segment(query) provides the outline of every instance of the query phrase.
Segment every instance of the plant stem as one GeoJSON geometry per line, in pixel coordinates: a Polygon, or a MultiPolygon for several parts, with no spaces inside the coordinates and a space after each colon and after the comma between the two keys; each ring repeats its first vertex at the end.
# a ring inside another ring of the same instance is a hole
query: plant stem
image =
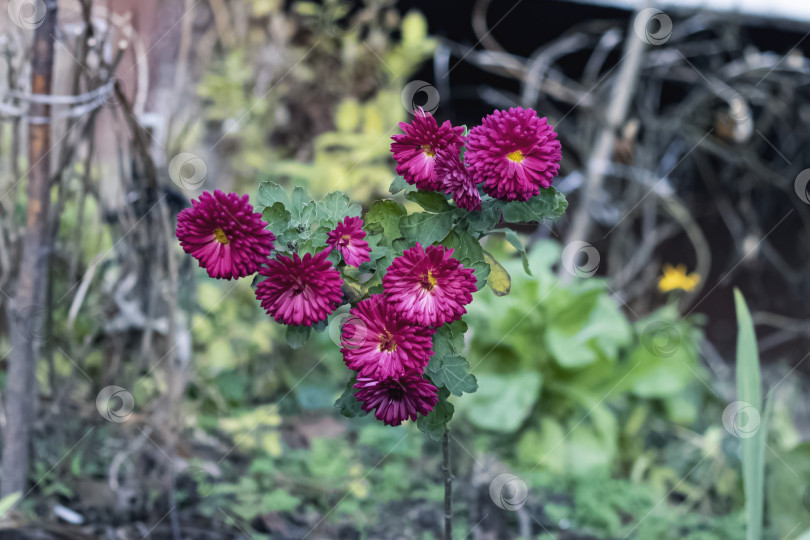
{"type": "Polygon", "coordinates": [[[444,511],[445,531],[444,536],[445,540],[452,540],[452,479],[449,446],[449,429],[446,428],[442,441],[443,464],[442,468],[444,475],[445,490],[444,507],[444,511]]]}

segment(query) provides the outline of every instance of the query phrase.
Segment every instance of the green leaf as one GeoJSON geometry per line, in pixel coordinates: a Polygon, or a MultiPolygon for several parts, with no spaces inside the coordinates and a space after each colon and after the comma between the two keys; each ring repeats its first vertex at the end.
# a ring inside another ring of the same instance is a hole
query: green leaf
{"type": "Polygon", "coordinates": [[[439,398],[436,407],[426,416],[419,415],[417,419],[417,426],[419,430],[427,434],[433,441],[440,441],[445,432],[447,424],[452,418],[454,411],[453,405],[446,400],[450,393],[446,388],[439,388],[439,398]]]}
{"type": "MultiPolygon", "coordinates": [[[[753,408],[749,411],[737,411],[734,417],[741,414],[762,413],[762,400],[758,348],[752,319],[744,298],[739,290],[735,289],[734,294],[738,328],[736,364],[738,401],[743,402],[745,408],[753,408]]],[[[765,454],[765,435],[767,431],[763,425],[757,425],[752,436],[748,432],[741,440],[744,488],[746,503],[746,540],[760,540],[762,533],[765,454]]]]}
{"type": "Polygon", "coordinates": [[[301,499],[287,492],[285,489],[278,488],[262,494],[260,505],[260,513],[264,514],[272,512],[292,512],[302,503],[301,499]]]}
{"type": "Polygon", "coordinates": [[[467,330],[467,325],[463,321],[459,320],[452,323],[446,324],[436,330],[433,336],[433,349],[435,355],[450,356],[461,353],[464,348],[464,334],[467,330]]]}
{"type": "Polygon", "coordinates": [[[318,220],[322,222],[329,222],[332,227],[342,220],[346,217],[357,217],[361,216],[361,207],[357,204],[350,204],[349,196],[341,192],[331,192],[322,200],[317,203],[316,208],[316,215],[318,220]]]}
{"type": "Polygon", "coordinates": [[[771,447],[766,485],[769,530],[773,530],[773,538],[804,540],[804,536],[795,535],[800,532],[810,530],[810,514],[805,507],[810,503],[810,488],[810,443],[803,442],[788,450],[784,450],[775,445],[771,447]]]}
{"type": "Polygon", "coordinates": [[[286,336],[287,343],[292,349],[297,349],[303,346],[309,338],[311,333],[311,327],[305,326],[287,325],[286,336]]]}
{"type": "Polygon", "coordinates": [[[442,242],[445,247],[454,249],[453,255],[457,260],[467,259],[472,262],[484,261],[484,253],[479,241],[470,234],[462,230],[455,230],[450,232],[442,242]]]}
{"type": "Polygon", "coordinates": [[[4,518],[7,513],[12,509],[22,496],[22,492],[17,492],[4,496],[0,501],[0,519],[4,518]]]}
{"type": "MultiPolygon", "coordinates": [[[[631,339],[631,327],[617,306],[600,287],[576,295],[566,296],[564,308],[552,311],[556,315],[550,320],[546,333],[546,345],[559,366],[569,369],[581,368],[606,358],[613,360],[619,356],[619,349],[628,345],[631,339]]],[[[652,357],[645,346],[639,346],[630,360],[640,364],[625,382],[638,382],[638,391],[662,391],[661,396],[672,394],[664,388],[681,388],[693,378],[686,363],[689,359],[686,346],[682,347],[679,358],[682,362],[676,366],[652,357]],[[659,370],[665,384],[660,387],[656,386],[659,370]],[[667,378],[667,368],[672,370],[671,376],[667,378]]]]}
{"type": "Polygon", "coordinates": [[[401,231],[405,238],[411,242],[420,242],[426,246],[443,240],[451,230],[455,217],[455,212],[444,212],[439,214],[421,213],[417,213],[406,216],[400,219],[399,226],[401,231]]]}
{"type": "Polygon", "coordinates": [[[447,388],[453,395],[460,396],[465,392],[472,393],[476,391],[478,386],[475,376],[469,373],[470,367],[469,363],[465,358],[458,356],[438,356],[434,355],[431,359],[425,370],[436,386],[447,388]]]}
{"type": "Polygon", "coordinates": [[[504,296],[508,295],[511,289],[511,278],[508,273],[500,263],[489,253],[484,251],[485,262],[489,265],[490,272],[487,278],[487,282],[495,295],[498,296],[504,296]]]}
{"type": "Polygon", "coordinates": [[[372,235],[382,234],[381,244],[390,246],[393,240],[402,236],[399,225],[400,219],[407,215],[407,211],[400,203],[389,200],[382,200],[372,204],[364,219],[365,228],[372,235]]]}
{"type": "Polygon", "coordinates": [[[472,423],[480,428],[502,433],[512,433],[518,430],[528,416],[540,396],[542,379],[541,374],[535,371],[524,371],[506,374],[482,373],[478,375],[479,388],[477,392],[459,401],[459,405],[472,423]]]}
{"type": "Polygon", "coordinates": [[[500,222],[501,218],[501,212],[499,208],[494,205],[494,202],[486,205],[482,205],[482,210],[478,211],[471,211],[465,216],[465,220],[469,227],[470,231],[475,232],[488,232],[500,222]]]}
{"type": "Polygon", "coordinates": [[[257,206],[262,207],[267,207],[272,206],[277,202],[282,203],[284,207],[289,206],[290,202],[287,192],[283,187],[269,180],[265,180],[259,184],[257,195],[257,206]]]}
{"type": "Polygon", "coordinates": [[[394,195],[404,190],[407,191],[415,189],[412,185],[408,184],[406,180],[401,176],[397,176],[393,181],[390,186],[389,190],[392,195],[394,195]]]}
{"type": "Polygon", "coordinates": [[[517,233],[513,230],[509,229],[505,229],[504,231],[506,239],[518,252],[522,259],[524,270],[528,275],[532,275],[529,264],[527,253],[517,233]]]}
{"type": "Polygon", "coordinates": [[[490,275],[491,271],[490,265],[484,260],[474,262],[467,258],[459,260],[465,268],[473,268],[477,282],[477,289],[480,290],[487,284],[489,275],[490,275]]]}
{"type": "Polygon", "coordinates": [[[262,211],[262,219],[268,223],[268,229],[274,233],[278,237],[289,228],[289,224],[291,216],[290,212],[286,210],[282,202],[275,202],[272,206],[268,206],[262,211]]]}
{"type": "Polygon", "coordinates": [[[439,213],[452,210],[452,208],[443,195],[437,192],[427,191],[414,191],[406,194],[405,196],[407,200],[417,203],[426,211],[434,213],[439,213]]]}
{"type": "Polygon", "coordinates": [[[367,413],[361,409],[361,404],[357,399],[355,395],[358,390],[353,387],[357,379],[353,376],[346,384],[344,391],[340,397],[336,400],[334,405],[342,415],[349,418],[353,418],[366,415],[367,413]]]}
{"type": "Polygon", "coordinates": [[[539,222],[545,219],[557,219],[563,215],[568,205],[564,195],[552,187],[546,189],[541,189],[540,193],[528,201],[518,201],[506,202],[494,199],[490,204],[503,212],[503,221],[510,223],[520,223],[539,222]]]}
{"type": "Polygon", "coordinates": [[[296,228],[302,233],[308,232],[315,218],[316,210],[316,203],[307,194],[305,189],[301,187],[296,187],[293,191],[289,207],[288,207],[291,214],[291,226],[296,228]]]}

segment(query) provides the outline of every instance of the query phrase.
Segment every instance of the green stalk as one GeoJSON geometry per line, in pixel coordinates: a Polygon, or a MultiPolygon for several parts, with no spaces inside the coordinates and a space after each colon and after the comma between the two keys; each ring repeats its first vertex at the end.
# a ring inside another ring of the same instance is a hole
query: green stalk
{"type": "MultiPolygon", "coordinates": [[[[746,506],[746,540],[760,540],[762,535],[763,515],[765,439],[766,431],[763,413],[759,426],[753,435],[741,439],[743,477],[746,506]]],[[[752,406],[757,412],[763,411],[760,375],[760,365],[756,337],[752,320],[744,298],[740,291],[735,289],[735,303],[738,325],[738,333],[736,363],[738,400],[752,406]]]]}

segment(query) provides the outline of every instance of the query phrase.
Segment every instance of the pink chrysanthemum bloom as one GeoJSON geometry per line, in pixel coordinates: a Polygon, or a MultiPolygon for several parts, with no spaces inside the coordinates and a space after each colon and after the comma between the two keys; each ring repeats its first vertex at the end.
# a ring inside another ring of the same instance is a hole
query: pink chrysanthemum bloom
{"type": "Polygon", "coordinates": [[[429,381],[423,378],[419,371],[411,371],[396,378],[389,378],[382,380],[364,377],[358,377],[354,387],[358,389],[355,395],[360,402],[362,410],[369,412],[376,408],[375,417],[388,425],[395,426],[400,425],[402,421],[409,419],[416,421],[418,414],[426,415],[434,409],[438,400],[438,389],[429,381]]]}
{"type": "Polygon", "coordinates": [[[484,182],[484,191],[494,197],[506,200],[528,200],[539,193],[539,188],[548,188],[557,174],[561,157],[561,144],[556,139],[557,135],[545,118],[539,118],[534,110],[515,107],[505,111],[496,111],[484,118],[481,125],[473,128],[469,134],[465,159],[473,173],[476,183],[484,182]]]}
{"type": "Polygon", "coordinates": [[[402,175],[409,184],[415,184],[418,189],[425,190],[440,190],[441,186],[434,171],[434,160],[438,151],[451,147],[460,148],[464,142],[464,127],[455,127],[447,120],[440,127],[433,116],[420,108],[416,113],[413,120],[410,124],[403,122],[399,124],[404,133],[392,136],[391,150],[394,158],[397,163],[396,170],[398,174],[402,175]]]}
{"type": "Polygon", "coordinates": [[[435,161],[435,171],[444,191],[451,195],[457,206],[472,211],[482,210],[481,198],[471,173],[461,160],[459,153],[456,149],[445,149],[437,153],[435,161]]]}
{"type": "Polygon", "coordinates": [[[415,247],[404,251],[402,256],[395,258],[383,279],[384,292],[399,314],[409,322],[426,326],[437,327],[460,318],[466,311],[464,306],[472,301],[472,294],[477,288],[473,269],[464,267],[458,260],[452,257],[453,249],[448,249],[443,246],[428,246],[425,250],[418,241],[415,247]]]}
{"type": "Polygon", "coordinates": [[[247,195],[240,196],[235,193],[225,193],[217,189],[213,194],[207,191],[202,193],[198,200],[192,200],[192,207],[184,209],[178,214],[177,220],[176,235],[185,252],[190,254],[199,261],[199,266],[206,270],[211,278],[228,279],[243,277],[255,273],[259,266],[266,261],[273,248],[275,237],[272,232],[266,229],[267,223],[262,220],[260,213],[254,212],[247,195]]]}
{"type": "Polygon", "coordinates": [[[399,376],[411,369],[422,371],[432,355],[432,329],[411,325],[398,315],[382,294],[378,294],[360,302],[351,312],[351,316],[343,325],[341,349],[345,362],[349,368],[358,371],[360,376],[380,379],[399,376]]]}
{"type": "Polygon", "coordinates": [[[314,255],[307,253],[301,259],[297,253],[291,258],[279,254],[276,259],[268,261],[267,266],[260,269],[259,273],[268,278],[257,285],[255,293],[263,309],[278,322],[289,325],[299,325],[310,326],[323,320],[336,309],[342,298],[342,280],[339,273],[326,258],[330,250],[324,250],[314,255]]]}
{"type": "Polygon", "coordinates": [[[358,267],[364,262],[370,261],[370,250],[368,242],[364,240],[366,233],[362,228],[363,224],[363,220],[358,217],[346,217],[342,222],[338,223],[334,230],[330,231],[327,241],[328,246],[338,249],[347,265],[358,267]]]}

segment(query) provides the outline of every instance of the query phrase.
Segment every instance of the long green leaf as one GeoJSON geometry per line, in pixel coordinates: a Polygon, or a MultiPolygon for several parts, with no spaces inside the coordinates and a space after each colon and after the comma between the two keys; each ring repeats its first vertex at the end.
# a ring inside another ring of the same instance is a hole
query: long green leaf
{"type": "MultiPolygon", "coordinates": [[[[738,400],[752,407],[757,412],[762,411],[762,402],[759,358],[755,332],[751,316],[743,296],[739,290],[734,290],[738,329],[736,365],[738,400]]],[[[763,526],[764,468],[764,454],[766,430],[763,424],[765,414],[761,417],[760,423],[753,436],[741,438],[743,475],[746,504],[746,540],[760,540],[763,526]]]]}

